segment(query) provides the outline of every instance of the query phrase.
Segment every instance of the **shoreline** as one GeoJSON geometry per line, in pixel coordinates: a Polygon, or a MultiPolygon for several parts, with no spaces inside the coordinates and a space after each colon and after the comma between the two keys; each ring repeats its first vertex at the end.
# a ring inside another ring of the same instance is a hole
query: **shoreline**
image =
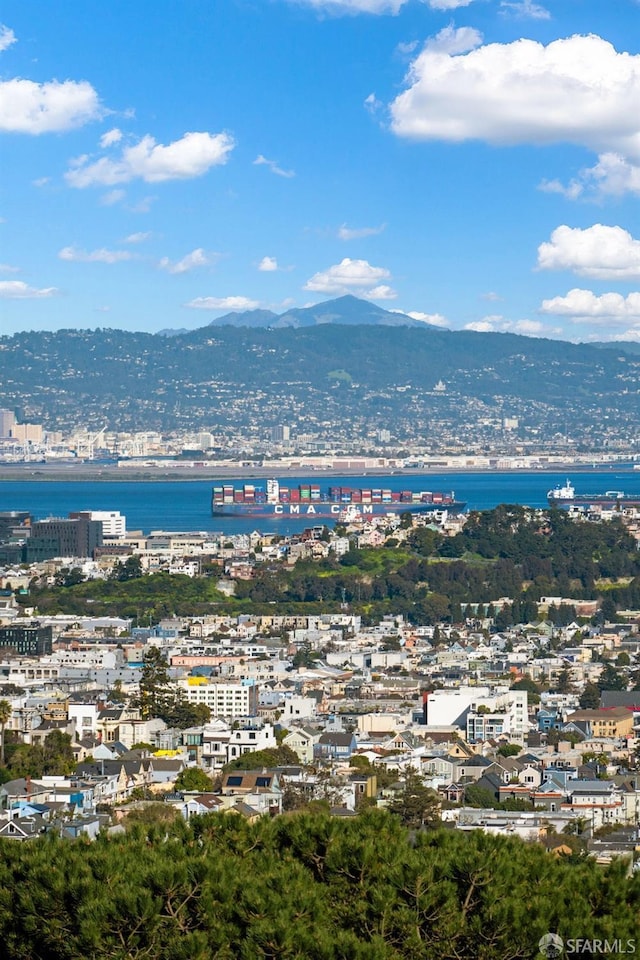
{"type": "Polygon", "coordinates": [[[92,467],[88,464],[60,466],[39,464],[35,465],[24,464],[7,466],[0,465],[0,483],[7,482],[99,482],[107,484],[129,482],[213,482],[219,479],[265,479],[273,477],[316,477],[320,479],[336,477],[397,477],[399,481],[403,477],[454,475],[462,476],[475,474],[516,476],[528,473],[535,473],[540,475],[610,473],[639,474],[631,465],[604,464],[591,466],[567,463],[544,467],[527,467],[508,469],[468,467],[411,468],[402,470],[376,469],[362,470],[350,469],[284,468],[277,470],[260,467],[239,467],[193,468],[164,469],[160,467],[148,469],[125,469],[103,464],[92,467]]]}

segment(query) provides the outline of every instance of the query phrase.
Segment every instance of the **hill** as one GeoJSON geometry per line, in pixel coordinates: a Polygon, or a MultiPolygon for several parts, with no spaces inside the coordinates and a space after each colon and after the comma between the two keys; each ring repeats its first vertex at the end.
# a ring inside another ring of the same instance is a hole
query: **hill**
{"type": "Polygon", "coordinates": [[[229,313],[211,321],[210,326],[260,327],[276,329],[309,327],[326,324],[355,325],[424,327],[424,323],[413,319],[404,314],[385,310],[374,304],[348,295],[308,307],[291,309],[279,315],[267,310],[257,310],[229,313]]]}
{"type": "MultiPolygon", "coordinates": [[[[311,327],[209,326],[171,337],[114,330],[30,332],[0,338],[0,406],[16,410],[21,418],[64,430],[81,423],[120,430],[208,428],[216,432],[239,430],[260,440],[273,424],[288,423],[307,435],[315,434],[335,445],[351,438],[366,446],[383,426],[399,441],[445,439],[450,434],[477,446],[502,428],[502,418],[519,419],[520,436],[534,439],[573,436],[593,449],[614,439],[636,436],[640,425],[639,381],[640,358],[613,345],[612,349],[504,334],[449,331],[420,323],[416,326],[357,323],[356,298],[342,299],[291,314],[316,319],[311,327]],[[352,318],[348,324],[318,321],[336,311],[352,318]]],[[[362,304],[364,317],[380,308],[362,304]]]]}

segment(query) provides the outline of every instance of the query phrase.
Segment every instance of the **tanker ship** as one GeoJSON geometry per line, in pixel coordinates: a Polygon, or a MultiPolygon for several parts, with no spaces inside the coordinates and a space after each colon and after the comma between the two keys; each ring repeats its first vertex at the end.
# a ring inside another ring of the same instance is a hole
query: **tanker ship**
{"type": "Polygon", "coordinates": [[[640,508],[640,495],[625,494],[621,491],[612,490],[600,493],[586,494],[577,494],[571,482],[567,479],[566,483],[562,486],[558,486],[548,491],[547,498],[550,506],[567,507],[575,506],[580,507],[599,506],[608,509],[623,509],[629,507],[640,508]]]}
{"type": "Polygon", "coordinates": [[[429,513],[440,511],[459,514],[466,506],[466,502],[458,501],[453,492],[446,493],[426,491],[416,492],[407,490],[397,491],[392,489],[333,486],[324,489],[318,484],[300,484],[296,486],[285,486],[275,479],[269,479],[264,486],[245,483],[240,486],[219,484],[213,486],[211,503],[212,515],[218,517],[240,517],[244,515],[257,518],[304,517],[315,519],[339,520],[359,514],[366,516],[377,516],[392,513],[429,513]]]}

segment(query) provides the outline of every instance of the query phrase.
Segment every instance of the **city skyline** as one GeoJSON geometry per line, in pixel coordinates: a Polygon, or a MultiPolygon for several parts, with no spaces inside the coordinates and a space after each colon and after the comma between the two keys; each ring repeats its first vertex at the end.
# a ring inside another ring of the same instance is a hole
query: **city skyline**
{"type": "Polygon", "coordinates": [[[0,202],[2,332],[105,327],[150,331],[203,326],[222,313],[260,307],[280,312],[349,293],[444,328],[505,331],[573,340],[640,339],[640,231],[636,225],[640,181],[640,47],[632,29],[640,14],[636,0],[620,0],[615,10],[591,0],[512,0],[277,0],[138,4],[136,19],[125,4],[54,8],[40,0],[8,1],[0,30],[0,113],[4,186],[0,202]]]}

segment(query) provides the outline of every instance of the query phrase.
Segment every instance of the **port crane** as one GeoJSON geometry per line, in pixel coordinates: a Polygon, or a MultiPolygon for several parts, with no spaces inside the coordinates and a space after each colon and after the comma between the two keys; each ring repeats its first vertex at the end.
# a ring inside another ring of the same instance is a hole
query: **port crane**
{"type": "Polygon", "coordinates": [[[84,436],[79,438],[76,444],[76,455],[79,459],[83,459],[93,460],[96,447],[107,429],[107,425],[104,425],[97,433],[93,435],[84,436]]]}

